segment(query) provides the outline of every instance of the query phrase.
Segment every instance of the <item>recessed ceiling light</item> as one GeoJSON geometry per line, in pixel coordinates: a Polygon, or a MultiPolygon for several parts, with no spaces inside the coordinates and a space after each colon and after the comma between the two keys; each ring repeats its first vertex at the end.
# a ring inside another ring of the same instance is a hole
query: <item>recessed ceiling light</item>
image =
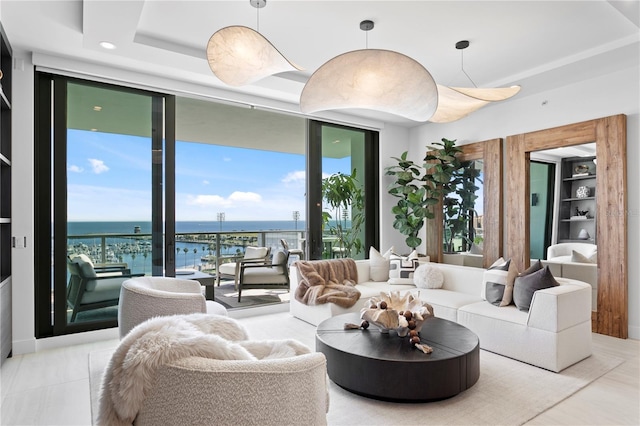
{"type": "Polygon", "coordinates": [[[105,41],[103,41],[99,43],[100,46],[106,49],[107,49],[111,50],[116,48],[115,44],[105,41]]]}
{"type": "Polygon", "coordinates": [[[93,110],[96,111],[101,111],[102,109],[102,107],[101,106],[97,106],[97,105],[93,107],[93,110]]]}

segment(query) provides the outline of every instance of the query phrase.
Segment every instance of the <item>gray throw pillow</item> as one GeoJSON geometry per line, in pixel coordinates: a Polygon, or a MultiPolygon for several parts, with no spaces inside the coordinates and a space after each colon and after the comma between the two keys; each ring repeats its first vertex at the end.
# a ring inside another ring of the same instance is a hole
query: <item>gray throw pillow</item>
{"type": "Polygon", "coordinates": [[[548,266],[545,266],[544,268],[526,275],[520,275],[515,280],[513,294],[513,299],[516,306],[520,311],[528,311],[530,307],[534,293],[538,290],[554,287],[559,285],[550,271],[548,266]]]}
{"type": "Polygon", "coordinates": [[[487,301],[493,305],[500,306],[501,303],[504,296],[505,287],[507,286],[503,283],[488,281],[485,284],[485,296],[487,301]]]}
{"type": "Polygon", "coordinates": [[[530,267],[526,269],[526,270],[519,274],[519,276],[523,276],[528,275],[539,270],[543,269],[543,266],[540,260],[537,260],[537,261],[530,265],[530,267]]]}
{"type": "Polygon", "coordinates": [[[500,259],[497,261],[488,268],[488,270],[499,270],[508,271],[511,260],[512,259],[509,259],[503,262],[498,262],[501,260],[500,259]]]}

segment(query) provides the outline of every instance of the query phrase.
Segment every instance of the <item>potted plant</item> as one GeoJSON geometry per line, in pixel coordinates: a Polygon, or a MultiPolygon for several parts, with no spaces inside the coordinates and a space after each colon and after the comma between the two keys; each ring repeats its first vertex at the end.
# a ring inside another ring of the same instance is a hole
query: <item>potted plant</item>
{"type": "Polygon", "coordinates": [[[341,257],[350,257],[361,252],[363,244],[360,235],[361,229],[364,222],[364,196],[361,184],[356,180],[356,168],[351,175],[340,173],[335,174],[323,179],[322,184],[323,199],[331,211],[323,210],[323,230],[328,229],[329,233],[337,238],[337,246],[340,250],[341,257]],[[349,227],[349,209],[351,213],[351,222],[349,227]]]}
{"type": "Polygon", "coordinates": [[[439,142],[435,142],[426,155],[422,167],[407,159],[406,150],[399,158],[394,157],[398,164],[386,168],[386,174],[395,177],[387,192],[400,199],[391,211],[395,215],[393,226],[406,236],[406,244],[414,250],[423,241],[418,235],[424,224],[424,219],[433,219],[435,215],[433,209],[442,199],[444,211],[445,249],[452,248],[454,237],[462,233],[469,222],[469,209],[472,209],[476,198],[475,191],[475,180],[480,172],[474,168],[466,167],[459,159],[460,148],[455,146],[456,140],[443,139],[439,142]]]}
{"type": "Polygon", "coordinates": [[[394,216],[393,227],[406,237],[405,243],[413,250],[422,243],[422,239],[418,236],[429,213],[427,207],[432,201],[426,197],[427,191],[423,182],[424,168],[407,159],[407,150],[399,157],[392,157],[399,164],[385,168],[386,175],[395,177],[395,179],[388,188],[388,193],[399,199],[396,205],[391,209],[394,216]]]}

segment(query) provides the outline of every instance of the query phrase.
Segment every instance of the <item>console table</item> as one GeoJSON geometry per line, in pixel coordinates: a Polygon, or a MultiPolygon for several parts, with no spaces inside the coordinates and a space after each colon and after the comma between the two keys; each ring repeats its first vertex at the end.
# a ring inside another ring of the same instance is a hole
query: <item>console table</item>
{"type": "Polygon", "coordinates": [[[479,355],[479,339],[473,332],[455,322],[433,317],[426,320],[420,333],[421,342],[433,348],[433,353],[426,354],[411,345],[407,337],[401,338],[393,330],[386,335],[373,325],[366,329],[344,330],[344,323],[361,324],[360,314],[352,313],[332,317],[319,324],[316,333],[316,350],[327,357],[327,369],[330,379],[343,388],[360,395],[377,399],[402,402],[415,402],[441,400],[456,395],[474,385],[480,376],[479,355]]]}

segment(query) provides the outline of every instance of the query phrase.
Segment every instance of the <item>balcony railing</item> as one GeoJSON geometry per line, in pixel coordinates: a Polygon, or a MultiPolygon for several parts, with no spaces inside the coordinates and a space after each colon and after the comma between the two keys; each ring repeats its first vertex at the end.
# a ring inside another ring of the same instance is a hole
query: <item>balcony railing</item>
{"type": "MultiPolygon", "coordinates": [[[[301,248],[304,240],[305,232],[298,230],[266,230],[260,231],[193,232],[176,234],[176,250],[175,259],[176,269],[186,268],[200,270],[204,272],[215,273],[217,259],[223,259],[228,262],[235,256],[242,256],[246,247],[251,246],[260,246],[271,247],[272,252],[282,248],[280,240],[285,238],[290,248],[301,248]]],[[[132,272],[150,274],[152,269],[151,248],[151,234],[132,233],[122,234],[97,234],[71,235],[67,237],[67,246],[68,254],[87,254],[95,264],[111,264],[126,263],[132,272]]]]}

